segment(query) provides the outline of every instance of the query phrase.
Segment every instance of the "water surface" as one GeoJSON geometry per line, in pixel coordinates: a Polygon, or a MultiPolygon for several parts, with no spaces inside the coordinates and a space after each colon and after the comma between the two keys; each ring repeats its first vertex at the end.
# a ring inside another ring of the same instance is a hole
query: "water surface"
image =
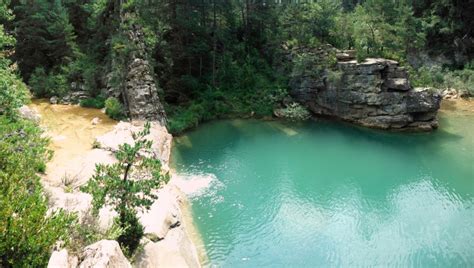
{"type": "Polygon", "coordinates": [[[388,133],[360,128],[341,123],[321,121],[298,124],[288,124],[247,120],[218,121],[206,124],[185,136],[176,139],[173,154],[174,165],[179,173],[209,176],[214,178],[210,189],[192,198],[194,219],[203,238],[209,258],[207,265],[221,267],[264,267],[367,266],[474,267],[474,112],[450,107],[449,111],[441,113],[441,130],[427,134],[388,133]]]}

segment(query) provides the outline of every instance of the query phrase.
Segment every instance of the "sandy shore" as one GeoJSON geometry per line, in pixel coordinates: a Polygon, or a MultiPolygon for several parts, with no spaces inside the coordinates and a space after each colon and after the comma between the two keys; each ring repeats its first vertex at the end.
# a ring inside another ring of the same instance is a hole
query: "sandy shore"
{"type": "MultiPolygon", "coordinates": [[[[87,181],[93,173],[97,162],[104,163],[111,163],[115,161],[112,153],[106,150],[93,149],[93,144],[97,137],[111,133],[119,123],[110,119],[100,110],[71,105],[52,105],[46,100],[34,100],[29,106],[41,114],[40,126],[45,129],[46,134],[51,140],[50,147],[54,152],[53,158],[47,165],[46,174],[42,177],[45,188],[51,188],[58,197],[53,199],[62,203],[69,203],[75,197],[62,197],[75,194],[69,193],[64,184],[65,178],[70,178],[73,182],[75,190],[87,181]],[[95,118],[99,119],[97,124],[92,123],[95,118]],[[70,200],[64,202],[60,200],[70,200]]],[[[180,197],[180,210],[183,228],[192,243],[191,247],[195,247],[200,263],[204,263],[207,259],[204,244],[193,220],[191,205],[184,192],[180,197]]],[[[183,192],[193,191],[193,183],[187,184],[181,180],[175,185],[173,177],[169,184],[179,188],[184,187],[183,192]]],[[[73,211],[77,209],[85,209],[83,205],[79,206],[64,207],[73,211]]],[[[171,138],[166,151],[169,161],[171,138]]],[[[195,190],[199,190],[201,186],[196,186],[195,190]]],[[[64,204],[56,204],[60,208],[64,204]]]]}

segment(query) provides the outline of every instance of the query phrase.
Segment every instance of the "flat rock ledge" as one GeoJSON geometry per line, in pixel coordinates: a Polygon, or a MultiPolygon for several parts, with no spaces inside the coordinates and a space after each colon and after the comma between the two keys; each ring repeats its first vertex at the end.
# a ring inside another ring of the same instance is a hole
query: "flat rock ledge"
{"type": "Polygon", "coordinates": [[[358,63],[349,53],[342,53],[332,48],[310,50],[295,51],[287,58],[293,63],[289,85],[291,89],[290,93],[293,98],[305,106],[315,115],[326,116],[337,118],[368,127],[395,130],[406,130],[429,131],[438,128],[437,112],[440,107],[441,96],[437,92],[425,89],[413,89],[410,83],[407,71],[396,61],[378,58],[370,58],[358,63]],[[331,54],[337,60],[335,64],[330,64],[331,54]],[[304,59],[305,63],[301,64],[301,55],[306,55],[304,59]]]}

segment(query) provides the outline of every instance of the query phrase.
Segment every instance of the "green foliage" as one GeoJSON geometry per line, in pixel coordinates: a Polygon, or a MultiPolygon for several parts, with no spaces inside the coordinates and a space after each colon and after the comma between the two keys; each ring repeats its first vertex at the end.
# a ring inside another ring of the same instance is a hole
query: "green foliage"
{"type": "Polygon", "coordinates": [[[336,33],[336,21],[342,12],[340,1],[328,0],[321,0],[319,1],[313,1],[296,5],[288,5],[281,13],[280,17],[284,38],[292,45],[308,45],[317,46],[321,44],[330,43],[334,44],[339,42],[338,38],[340,33],[336,33]]]}
{"type": "Polygon", "coordinates": [[[444,69],[438,66],[429,67],[422,67],[416,70],[411,70],[410,75],[412,84],[417,87],[431,87],[441,89],[454,89],[458,91],[462,91],[467,92],[471,95],[474,95],[474,67],[473,63],[469,63],[461,70],[452,70],[445,68],[444,69]]]}
{"type": "Polygon", "coordinates": [[[397,3],[392,1],[376,0],[368,0],[362,5],[357,6],[352,14],[353,22],[353,36],[358,59],[360,61],[368,57],[384,57],[399,60],[404,60],[408,51],[423,47],[425,39],[422,20],[413,16],[413,8],[404,1],[397,3]]]}
{"type": "Polygon", "coordinates": [[[25,121],[13,121],[5,116],[0,116],[0,182],[2,189],[0,193],[0,233],[0,266],[5,267],[11,266],[24,267],[40,267],[46,265],[54,245],[59,240],[68,241],[67,229],[74,223],[74,218],[60,211],[50,214],[48,211],[47,200],[44,195],[39,179],[36,173],[44,167],[44,162],[49,159],[51,154],[46,148],[47,140],[41,137],[41,132],[33,123],[25,121]]]}
{"type": "Polygon", "coordinates": [[[278,113],[278,116],[292,121],[303,121],[309,119],[311,116],[310,112],[304,107],[301,104],[293,102],[288,105],[285,108],[279,109],[275,112],[278,113]]]}
{"type": "Polygon", "coordinates": [[[80,105],[81,107],[85,107],[101,109],[105,107],[106,98],[104,96],[100,95],[98,97],[85,99],[80,101],[80,105]]]}
{"type": "Polygon", "coordinates": [[[97,213],[101,207],[108,205],[115,209],[119,214],[119,219],[120,227],[125,231],[119,236],[118,240],[125,251],[131,254],[135,251],[143,234],[143,228],[138,221],[136,215],[137,210],[149,209],[157,197],[154,192],[163,183],[168,182],[168,175],[163,174],[161,168],[161,162],[157,159],[153,158],[152,141],[146,140],[146,136],[150,133],[150,123],[146,123],[143,131],[133,134],[134,144],[123,144],[119,146],[119,150],[115,153],[118,163],[107,165],[100,164],[96,166],[96,172],[92,179],[81,190],[92,194],[94,213],[97,213]]]}
{"type": "Polygon", "coordinates": [[[113,224],[108,230],[104,231],[100,230],[98,219],[90,214],[86,214],[80,223],[75,225],[71,227],[69,231],[70,240],[75,242],[68,245],[69,254],[81,254],[85,247],[101,240],[116,240],[125,232],[120,226],[120,224],[116,218],[113,224]]]}
{"type": "Polygon", "coordinates": [[[116,99],[117,98],[111,97],[106,100],[105,101],[105,111],[107,115],[111,118],[115,120],[120,120],[125,118],[126,117],[122,104],[116,99]]]}
{"type": "Polygon", "coordinates": [[[9,117],[15,117],[17,113],[17,109],[27,102],[29,98],[28,90],[22,81],[8,69],[0,68],[0,115],[3,114],[7,115],[9,117]]]}
{"type": "Polygon", "coordinates": [[[35,69],[33,73],[31,74],[30,79],[28,83],[33,93],[37,97],[64,96],[68,91],[68,84],[65,75],[61,74],[57,74],[53,73],[49,74],[46,73],[44,68],[40,67],[35,69]]]}
{"type": "Polygon", "coordinates": [[[19,63],[20,70],[24,79],[29,80],[32,73],[39,67],[44,68],[46,74],[55,73],[59,73],[63,66],[67,66],[73,59],[78,51],[77,45],[75,41],[74,29],[69,20],[69,15],[62,1],[36,0],[38,1],[16,1],[13,7],[13,11],[15,16],[13,26],[16,32],[17,42],[15,50],[15,56],[19,63]]]}

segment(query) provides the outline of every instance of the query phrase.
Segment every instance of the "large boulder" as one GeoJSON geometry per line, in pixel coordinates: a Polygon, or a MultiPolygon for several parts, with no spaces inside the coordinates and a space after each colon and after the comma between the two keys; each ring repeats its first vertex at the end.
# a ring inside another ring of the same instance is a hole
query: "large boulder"
{"type": "Polygon", "coordinates": [[[41,115],[38,112],[38,111],[25,105],[24,105],[18,109],[18,112],[21,117],[27,120],[29,120],[36,123],[39,123],[41,119],[41,115]]]}
{"type": "Polygon", "coordinates": [[[140,221],[144,228],[145,235],[151,240],[155,242],[164,239],[170,229],[174,228],[181,225],[182,217],[180,206],[181,196],[176,187],[167,185],[158,191],[158,198],[148,211],[139,214],[140,221]]]}
{"type": "Polygon", "coordinates": [[[68,253],[66,249],[63,249],[59,251],[54,251],[51,256],[48,263],[48,268],[67,268],[72,267],[69,263],[69,257],[68,253]]]}
{"type": "Polygon", "coordinates": [[[64,192],[63,188],[56,187],[52,187],[44,184],[45,191],[49,198],[49,211],[56,211],[61,209],[68,212],[72,212],[77,213],[78,218],[80,221],[91,211],[92,207],[92,196],[89,194],[81,192],[74,192],[70,193],[64,192]]]}
{"type": "Polygon", "coordinates": [[[83,251],[81,257],[81,261],[78,268],[108,268],[112,267],[117,268],[131,268],[131,265],[122,252],[119,245],[117,241],[109,240],[102,240],[86,247],[83,251]]]}
{"type": "Polygon", "coordinates": [[[168,268],[180,267],[184,268],[187,267],[194,268],[201,267],[196,249],[189,237],[184,228],[180,226],[181,227],[174,228],[170,230],[165,238],[158,242],[146,241],[143,250],[139,254],[134,264],[136,267],[143,268],[164,267],[168,268]]]}
{"type": "MultiPolygon", "coordinates": [[[[340,52],[332,48],[327,48],[328,53],[322,53],[321,49],[305,50],[305,57],[306,63],[301,64],[301,57],[294,56],[288,57],[293,64],[289,84],[291,88],[290,93],[294,99],[307,107],[313,114],[318,115],[335,117],[365,126],[375,128],[405,130],[405,129],[427,131],[438,127],[437,114],[441,99],[438,93],[428,90],[414,90],[409,81],[407,71],[395,61],[391,60],[378,58],[368,59],[362,62],[358,62],[352,59],[348,53],[340,52]],[[331,53],[335,54],[334,58],[340,60],[334,64],[331,64],[331,53]],[[296,63],[294,59],[300,59],[296,63]]],[[[300,53],[301,49],[290,53],[300,53]]]]}

